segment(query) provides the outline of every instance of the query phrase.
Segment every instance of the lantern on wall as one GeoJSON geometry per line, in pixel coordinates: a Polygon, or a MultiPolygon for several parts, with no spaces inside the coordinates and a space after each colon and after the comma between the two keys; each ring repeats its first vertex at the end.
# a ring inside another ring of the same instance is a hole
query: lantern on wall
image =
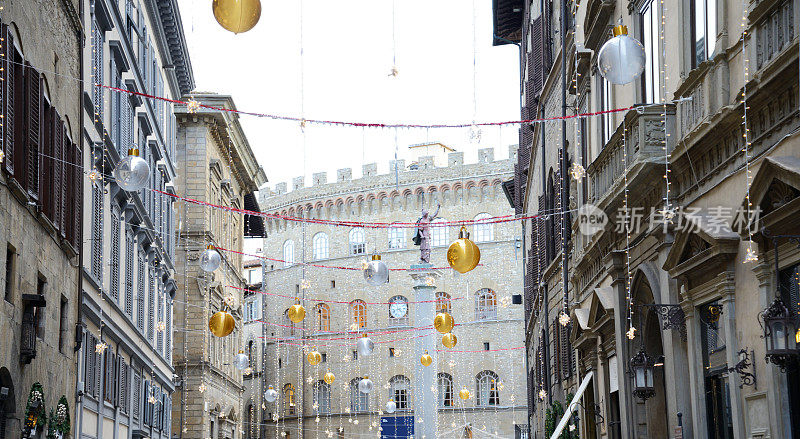
{"type": "Polygon", "coordinates": [[[645,400],[655,395],[654,378],[654,361],[642,348],[630,361],[630,373],[633,378],[633,395],[643,400],[645,400]]]}
{"type": "Polygon", "coordinates": [[[774,364],[780,367],[782,371],[800,359],[800,322],[797,317],[790,311],[781,298],[776,298],[760,315],[766,343],[766,361],[774,364]]]}

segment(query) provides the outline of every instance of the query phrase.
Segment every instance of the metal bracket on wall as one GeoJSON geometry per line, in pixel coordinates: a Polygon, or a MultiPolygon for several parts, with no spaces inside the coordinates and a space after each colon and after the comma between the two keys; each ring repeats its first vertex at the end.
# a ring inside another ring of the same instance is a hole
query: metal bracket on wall
{"type": "Polygon", "coordinates": [[[642,304],[641,307],[652,308],[659,317],[662,330],[666,330],[671,329],[678,332],[684,342],[687,340],[687,335],[685,323],[685,314],[681,306],[676,304],[642,304]]]}
{"type": "Polygon", "coordinates": [[[754,356],[754,351],[752,350],[748,351],[746,347],[738,352],[739,361],[732,367],[728,368],[728,372],[735,372],[739,375],[741,382],[738,387],[742,388],[746,385],[752,385],[756,391],[757,387],[755,364],[751,361],[754,356]],[[747,371],[752,365],[752,373],[747,371]]]}

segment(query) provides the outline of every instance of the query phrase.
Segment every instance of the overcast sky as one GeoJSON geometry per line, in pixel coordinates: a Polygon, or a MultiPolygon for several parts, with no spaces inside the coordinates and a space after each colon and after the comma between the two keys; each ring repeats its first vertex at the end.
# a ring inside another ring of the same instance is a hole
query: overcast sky
{"type": "MultiPolygon", "coordinates": [[[[513,45],[493,47],[491,0],[475,0],[475,46],[473,42],[473,0],[394,0],[395,35],[393,44],[393,0],[301,0],[288,1],[262,0],[261,20],[253,30],[237,36],[221,28],[214,19],[210,0],[179,0],[193,67],[197,90],[232,95],[238,109],[301,117],[301,96],[304,96],[304,117],[331,120],[412,123],[455,123],[477,121],[514,120],[519,119],[519,85],[518,48],[513,45]],[[399,76],[389,77],[395,53],[399,76]],[[301,88],[301,20],[304,76],[301,88]],[[477,65],[473,68],[473,47],[477,48],[477,65]],[[473,115],[473,95],[477,95],[477,112],[473,115]],[[473,89],[473,70],[477,86],[473,89]]],[[[354,179],[359,177],[364,163],[378,162],[379,173],[385,173],[395,153],[395,130],[307,125],[303,137],[298,123],[273,121],[244,116],[240,120],[256,156],[266,173],[270,187],[304,174],[308,186],[313,172],[327,171],[329,181],[336,179],[336,169],[352,167],[354,179]]],[[[517,143],[517,127],[481,129],[480,142],[470,141],[470,129],[428,130],[397,130],[400,158],[415,159],[407,148],[411,144],[437,140],[466,153],[466,162],[477,161],[477,148],[496,147],[496,158],[507,158],[507,145],[517,143]]]]}

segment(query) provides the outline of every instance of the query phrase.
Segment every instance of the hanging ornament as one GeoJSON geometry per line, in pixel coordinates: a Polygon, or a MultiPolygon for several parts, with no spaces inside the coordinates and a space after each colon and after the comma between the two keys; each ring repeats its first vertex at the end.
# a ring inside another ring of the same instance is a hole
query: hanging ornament
{"type": "Polygon", "coordinates": [[[464,387],[460,390],[459,395],[459,397],[463,400],[467,400],[470,398],[470,394],[469,390],[465,387],[464,387]]]}
{"type": "Polygon", "coordinates": [[[440,333],[445,334],[451,332],[454,326],[454,321],[453,316],[446,312],[436,314],[434,321],[434,326],[436,330],[440,333]]]}
{"type": "Polygon", "coordinates": [[[288,312],[288,316],[290,320],[294,323],[300,323],[305,318],[306,312],[304,307],[300,303],[296,303],[289,308],[288,312]]]}
{"type": "Polygon", "coordinates": [[[452,348],[456,346],[457,342],[457,338],[455,334],[451,333],[448,333],[443,335],[442,339],[442,343],[445,347],[450,348],[452,348]]]}
{"type": "Polygon", "coordinates": [[[101,181],[102,179],[102,175],[97,169],[93,169],[93,170],[89,172],[88,177],[91,183],[97,183],[101,181]]]}
{"type": "Polygon", "coordinates": [[[460,273],[465,273],[475,268],[480,261],[480,251],[477,245],[469,239],[469,234],[463,225],[459,233],[459,239],[452,243],[448,249],[447,254],[447,261],[451,267],[460,273]]]}
{"type": "Polygon", "coordinates": [[[260,0],[214,0],[212,8],[215,18],[220,25],[227,30],[237,34],[246,32],[250,30],[258,23],[261,13],[261,5],[260,0]]]}
{"type": "Polygon", "coordinates": [[[623,25],[621,18],[618,25],[613,28],[613,37],[603,45],[598,53],[598,68],[602,76],[611,83],[619,85],[628,84],[641,75],[644,69],[646,57],[644,48],[640,42],[628,35],[627,26],[623,25]]]}
{"type": "Polygon", "coordinates": [[[574,162],[570,167],[569,172],[573,179],[577,181],[581,181],[584,176],[586,172],[584,167],[580,163],[574,162]]]}
{"type": "Polygon", "coordinates": [[[567,326],[570,322],[570,317],[565,310],[562,310],[560,314],[559,315],[558,320],[562,327],[563,326],[567,326]]]}
{"type": "Polygon", "coordinates": [[[382,261],[380,255],[374,254],[376,255],[372,255],[372,259],[366,266],[363,272],[364,277],[367,283],[371,285],[376,286],[390,282],[389,281],[389,270],[387,265],[382,261]]]}
{"type": "Polygon", "coordinates": [[[367,394],[371,393],[374,387],[372,380],[370,380],[368,376],[366,376],[361,380],[359,381],[358,388],[361,393],[363,393],[367,394]]]}
{"type": "Polygon", "coordinates": [[[335,375],[329,371],[323,376],[323,379],[326,383],[330,385],[331,384],[335,381],[335,375]]]}
{"type": "Polygon", "coordinates": [[[242,370],[246,369],[249,365],[249,358],[241,349],[234,359],[234,365],[238,370],[242,370]]]}
{"type": "Polygon", "coordinates": [[[365,335],[365,336],[359,339],[357,343],[357,349],[360,356],[367,356],[371,355],[374,351],[374,343],[369,337],[365,335]]]}
{"type": "Polygon", "coordinates": [[[321,353],[315,349],[315,350],[308,353],[307,357],[308,363],[314,366],[318,365],[321,362],[322,358],[321,353]]]}
{"type": "Polygon", "coordinates": [[[130,148],[128,151],[128,156],[118,162],[112,174],[118,185],[123,189],[129,192],[133,192],[138,191],[146,185],[150,172],[150,166],[146,161],[139,157],[139,152],[138,148],[130,148]]]}
{"type": "Polygon", "coordinates": [[[632,340],[636,337],[635,332],[636,334],[636,328],[632,326],[631,326],[627,332],[626,333],[627,338],[631,340],[632,340]]]}
{"type": "Polygon", "coordinates": [[[220,266],[221,262],[221,257],[218,251],[213,247],[215,246],[209,244],[206,249],[201,255],[200,260],[200,266],[203,271],[208,272],[212,272],[216,270],[220,266]]]}
{"type": "Polygon", "coordinates": [[[0,150],[0,163],[2,163],[4,159],[5,155],[4,151],[2,150],[0,150]]]}
{"type": "Polygon", "coordinates": [[[753,250],[752,246],[752,242],[748,246],[743,262],[746,263],[758,262],[758,257],[757,253],[753,250]]]}
{"type": "Polygon", "coordinates": [[[391,399],[386,403],[385,408],[386,413],[387,413],[391,414],[395,412],[397,407],[395,402],[391,399]]]}
{"type": "Polygon", "coordinates": [[[214,314],[209,321],[209,328],[212,333],[213,334],[218,337],[225,337],[232,333],[232,332],[235,327],[235,320],[233,316],[226,311],[219,311],[214,314]]]}
{"type": "Polygon", "coordinates": [[[270,403],[276,401],[279,395],[277,391],[270,385],[266,391],[265,390],[264,396],[265,400],[270,403]]]}
{"type": "Polygon", "coordinates": [[[547,392],[543,389],[540,389],[538,393],[538,396],[540,401],[544,401],[545,400],[547,396],[547,392]]]}
{"type": "Polygon", "coordinates": [[[432,357],[428,354],[427,350],[425,353],[420,359],[421,364],[425,367],[427,367],[431,365],[433,360],[432,357]]]}

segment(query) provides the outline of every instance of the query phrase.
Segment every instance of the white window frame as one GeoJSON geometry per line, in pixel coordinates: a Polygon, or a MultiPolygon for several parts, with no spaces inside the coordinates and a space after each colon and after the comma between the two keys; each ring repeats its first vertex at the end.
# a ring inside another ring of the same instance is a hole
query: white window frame
{"type": "MultiPolygon", "coordinates": [[[[474,242],[489,242],[494,240],[494,231],[493,224],[479,223],[475,223],[473,226],[473,238],[474,242]]],[[[491,214],[485,213],[480,213],[474,217],[474,221],[478,221],[485,220],[491,218],[491,214]]]]}
{"type": "Polygon", "coordinates": [[[388,229],[388,247],[390,250],[397,249],[402,249],[406,247],[405,229],[401,227],[392,227],[388,229]]]}
{"type": "Polygon", "coordinates": [[[499,377],[494,371],[485,370],[476,375],[476,405],[481,407],[490,406],[498,406],[500,401],[499,394],[499,377]]]}
{"type": "Polygon", "coordinates": [[[398,411],[411,410],[411,392],[410,379],[403,375],[396,375],[389,380],[390,387],[390,396],[394,401],[398,411]]]}
{"type": "Polygon", "coordinates": [[[350,381],[350,408],[352,413],[358,413],[367,412],[369,409],[369,394],[361,392],[358,387],[361,377],[357,377],[350,381]]]}
{"type": "Polygon", "coordinates": [[[319,232],[313,236],[313,260],[320,260],[329,258],[329,240],[327,234],[323,232],[319,232]]]}
{"type": "Polygon", "coordinates": [[[497,320],[497,296],[496,292],[488,288],[484,288],[476,292],[475,301],[475,314],[476,320],[497,320]]]}
{"type": "Polygon", "coordinates": [[[451,375],[443,372],[440,372],[437,376],[437,381],[438,395],[437,397],[438,407],[453,407],[454,403],[453,380],[451,375]]]}
{"type": "Polygon", "coordinates": [[[395,295],[389,300],[389,304],[387,308],[388,313],[389,317],[389,327],[402,327],[409,326],[410,305],[408,300],[405,296],[399,295],[395,295]],[[393,303],[401,300],[406,303],[407,309],[405,316],[398,318],[392,316],[391,311],[391,307],[393,303]]]}
{"type": "Polygon", "coordinates": [[[658,4],[657,0],[649,0],[640,7],[641,40],[645,50],[645,69],[642,76],[643,86],[643,101],[646,103],[655,103],[660,102],[661,85],[660,78],[660,72],[661,68],[659,43],[660,39],[658,4]]]}
{"type": "Polygon", "coordinates": [[[349,235],[349,249],[351,255],[361,255],[366,253],[366,245],[365,232],[363,228],[359,227],[350,230],[349,235]]]}
{"type": "Polygon", "coordinates": [[[331,386],[323,380],[319,380],[314,385],[313,392],[314,402],[316,406],[315,413],[326,415],[331,413],[331,386]]]}
{"type": "Polygon", "coordinates": [[[294,265],[295,261],[294,256],[295,258],[295,248],[293,240],[288,240],[284,242],[283,251],[284,267],[289,267],[294,265]]]}
{"type": "MultiPolygon", "coordinates": [[[[431,227],[432,231],[432,247],[445,246],[449,245],[449,227],[445,226],[435,226],[435,225],[431,227]]],[[[442,218],[436,218],[432,224],[442,223],[446,223],[446,219],[442,218]]]]}

